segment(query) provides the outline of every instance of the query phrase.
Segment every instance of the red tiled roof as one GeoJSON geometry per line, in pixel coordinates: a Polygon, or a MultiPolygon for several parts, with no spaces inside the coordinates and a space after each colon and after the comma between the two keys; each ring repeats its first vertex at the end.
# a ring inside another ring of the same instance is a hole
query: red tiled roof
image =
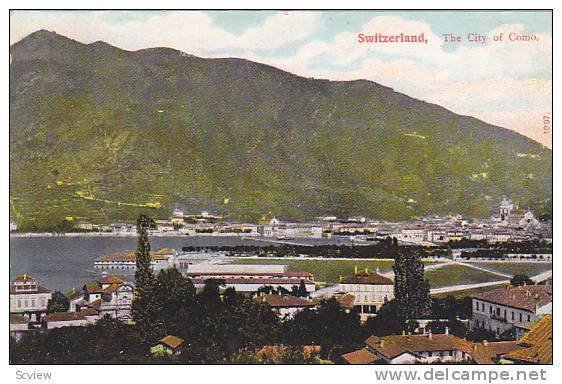
{"type": "Polygon", "coordinates": [[[552,315],[545,315],[542,319],[537,322],[533,328],[520,339],[518,343],[522,348],[506,355],[505,358],[511,360],[522,362],[538,364],[552,364],[552,350],[553,346],[552,341],[552,315]]]}
{"type": "Polygon", "coordinates": [[[261,297],[267,304],[274,308],[293,307],[313,307],[316,305],[309,300],[303,298],[290,295],[284,295],[266,294],[261,297]]]}
{"type": "MultiPolygon", "coordinates": [[[[119,252],[108,255],[103,255],[98,257],[97,261],[102,261],[109,262],[107,261],[120,262],[136,262],[136,251],[125,251],[123,252],[119,252]]],[[[162,249],[155,251],[150,252],[152,260],[163,259],[167,259],[169,255],[172,255],[174,250],[170,248],[162,248],[162,249]]]]}
{"type": "Polygon", "coordinates": [[[552,286],[546,285],[528,285],[525,286],[501,288],[477,294],[472,297],[476,299],[492,303],[525,310],[533,312],[535,311],[536,306],[541,307],[551,302],[552,302],[552,286]]]}
{"type": "Polygon", "coordinates": [[[14,314],[11,313],[9,316],[9,320],[10,324],[23,324],[30,323],[30,320],[23,316],[22,315],[14,314]]]}
{"type": "Polygon", "coordinates": [[[52,321],[66,321],[85,320],[87,316],[93,316],[97,314],[96,310],[92,308],[87,308],[77,312],[56,312],[45,315],[42,320],[47,322],[52,321]]]}
{"type": "Polygon", "coordinates": [[[108,276],[103,277],[99,279],[98,278],[98,283],[101,284],[119,284],[124,282],[124,281],[123,277],[116,275],[110,275],[108,276]]]}
{"type": "Polygon", "coordinates": [[[354,306],[355,300],[355,296],[350,294],[346,294],[337,298],[337,300],[339,304],[342,308],[351,308],[354,306]]]}
{"type": "Polygon", "coordinates": [[[372,364],[381,359],[364,348],[359,350],[352,352],[344,354],[341,357],[349,364],[355,365],[359,365],[372,364]]]}
{"type": "Polygon", "coordinates": [[[183,339],[172,335],[168,335],[163,338],[159,340],[159,342],[168,346],[173,349],[174,349],[180,346],[184,343],[183,339]]]}
{"type": "Polygon", "coordinates": [[[393,285],[393,281],[389,278],[388,278],[376,273],[368,272],[370,273],[363,273],[357,274],[353,276],[344,278],[340,283],[347,284],[355,284],[378,285],[393,285]]]}

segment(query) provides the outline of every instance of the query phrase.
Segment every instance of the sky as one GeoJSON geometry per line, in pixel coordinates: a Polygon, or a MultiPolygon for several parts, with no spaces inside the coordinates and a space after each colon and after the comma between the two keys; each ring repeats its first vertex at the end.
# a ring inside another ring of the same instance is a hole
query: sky
{"type": "Polygon", "coordinates": [[[543,116],[552,114],[552,29],[551,14],[547,11],[255,11],[13,11],[10,18],[10,42],[14,43],[36,30],[47,29],[85,43],[101,40],[127,50],[166,46],[201,57],[239,57],[271,65],[301,76],[337,80],[367,79],[391,87],[395,90],[425,101],[438,104],[460,114],[473,116],[487,122],[512,129],[551,147],[551,134],[544,132],[543,116]],[[428,44],[402,43],[359,43],[358,33],[392,35],[397,34],[418,35],[423,32],[428,44]],[[462,38],[461,42],[445,42],[443,34],[452,33],[462,38]],[[532,41],[509,41],[509,36],[532,36],[532,41]],[[468,34],[487,36],[486,41],[468,41],[468,34]]]}

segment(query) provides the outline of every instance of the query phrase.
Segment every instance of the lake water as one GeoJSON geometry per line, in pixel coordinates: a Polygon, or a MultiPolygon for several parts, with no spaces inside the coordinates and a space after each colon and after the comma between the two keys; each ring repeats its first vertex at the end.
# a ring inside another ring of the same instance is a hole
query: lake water
{"type": "MultiPolygon", "coordinates": [[[[27,273],[37,280],[39,284],[48,288],[65,292],[73,288],[80,288],[88,281],[97,278],[100,272],[94,271],[93,264],[96,258],[102,255],[129,250],[135,250],[137,237],[62,237],[20,238],[10,238],[10,280],[21,274],[27,273]]],[[[150,237],[151,249],[167,247],[174,248],[179,251],[185,246],[200,246],[271,245],[266,243],[249,240],[244,240],[238,237],[193,236],[175,237],[150,237]]],[[[327,240],[309,240],[305,242],[316,244],[334,242],[327,240]]],[[[133,275],[124,277],[132,279],[133,275]]],[[[338,243],[346,241],[335,241],[338,243]]]]}

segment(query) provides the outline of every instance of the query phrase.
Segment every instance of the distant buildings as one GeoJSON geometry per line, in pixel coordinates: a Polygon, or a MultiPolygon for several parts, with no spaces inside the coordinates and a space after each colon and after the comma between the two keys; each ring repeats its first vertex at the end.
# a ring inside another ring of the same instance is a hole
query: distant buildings
{"type": "Polygon", "coordinates": [[[472,317],[469,323],[470,328],[484,328],[494,332],[498,336],[504,332],[513,329],[518,340],[541,316],[552,313],[552,286],[548,285],[530,285],[525,286],[502,288],[480,293],[472,297],[472,317]]]}
{"type": "Polygon", "coordinates": [[[43,315],[47,312],[48,303],[52,296],[52,292],[51,290],[41,286],[30,275],[24,274],[16,277],[10,286],[10,313],[20,315],[28,319],[32,322],[38,323],[43,315]]]}

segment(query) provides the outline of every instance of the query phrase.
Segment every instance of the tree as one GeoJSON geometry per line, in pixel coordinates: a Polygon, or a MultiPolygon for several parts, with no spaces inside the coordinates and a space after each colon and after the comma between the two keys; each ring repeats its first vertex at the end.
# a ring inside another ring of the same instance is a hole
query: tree
{"type": "Polygon", "coordinates": [[[48,302],[47,313],[60,312],[67,312],[70,306],[69,300],[65,295],[58,291],[57,291],[52,294],[51,298],[48,302]]]}
{"type": "Polygon", "coordinates": [[[161,320],[158,316],[160,312],[160,307],[155,294],[157,282],[153,272],[151,264],[150,245],[148,237],[148,229],[155,226],[153,219],[141,214],[137,222],[137,226],[138,240],[136,254],[135,289],[135,295],[133,303],[133,317],[138,328],[144,343],[151,343],[157,336],[157,330],[161,324],[161,320]]]}
{"type": "Polygon", "coordinates": [[[510,284],[515,287],[519,286],[528,285],[533,285],[536,283],[528,276],[524,274],[516,274],[518,275],[514,275],[510,281],[510,284]]]}
{"type": "Polygon", "coordinates": [[[299,297],[308,297],[309,295],[308,290],[307,292],[306,286],[303,279],[298,286],[292,286],[291,293],[291,295],[299,297]]]}
{"type": "Polygon", "coordinates": [[[196,291],[194,286],[190,280],[186,278],[175,268],[165,269],[160,271],[156,279],[156,284],[154,294],[154,300],[159,304],[159,309],[158,318],[164,322],[167,331],[173,327],[173,320],[177,312],[182,308],[190,307],[194,304],[196,291]]]}
{"type": "Polygon", "coordinates": [[[428,281],[424,279],[424,266],[422,262],[420,253],[417,248],[409,248],[403,247],[398,249],[393,267],[395,275],[394,286],[394,293],[397,303],[399,312],[405,314],[408,319],[427,318],[431,313],[431,300],[429,294],[429,285],[428,281]]]}

